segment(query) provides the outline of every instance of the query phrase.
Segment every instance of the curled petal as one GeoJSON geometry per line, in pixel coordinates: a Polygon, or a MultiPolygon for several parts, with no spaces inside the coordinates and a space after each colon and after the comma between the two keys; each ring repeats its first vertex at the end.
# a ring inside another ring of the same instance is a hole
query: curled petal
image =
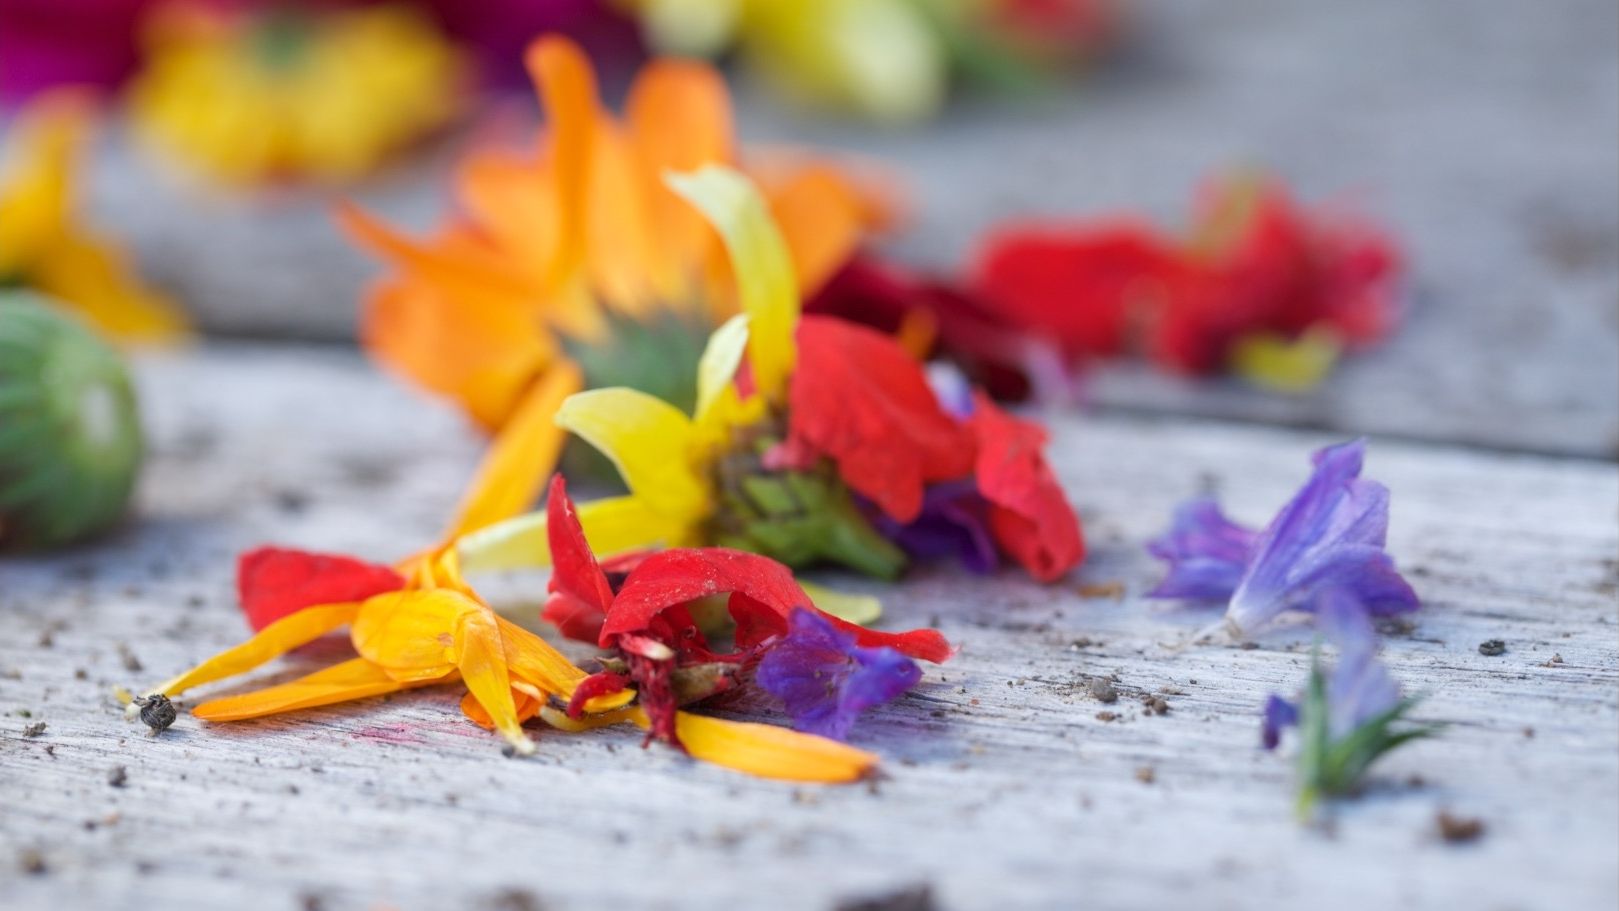
{"type": "Polygon", "coordinates": [[[1169,574],[1146,596],[1156,598],[1174,598],[1225,602],[1229,600],[1244,572],[1258,533],[1229,520],[1214,499],[1205,497],[1187,501],[1176,508],[1170,530],[1147,544],[1147,550],[1154,556],[1170,563],[1169,574]]]}
{"type": "Polygon", "coordinates": [[[324,604],[359,602],[377,594],[400,589],[405,585],[405,578],[390,567],[345,556],[271,547],[262,547],[241,553],[238,559],[237,586],[242,609],[254,631],[262,631],[270,624],[307,607],[324,604]]]}
{"type": "Polygon", "coordinates": [[[812,610],[794,610],[786,637],[768,649],[759,663],[755,678],[762,688],[783,701],[796,729],[844,740],[857,717],[868,708],[893,700],[920,681],[921,671],[913,661],[891,648],[863,648],[856,645],[854,636],[842,631],[812,610]]]}
{"type": "Polygon", "coordinates": [[[1083,560],[1085,548],[1079,520],[1044,457],[1047,433],[1037,424],[1007,415],[980,393],[970,424],[979,445],[975,473],[980,494],[990,503],[990,527],[999,546],[1038,580],[1048,582],[1060,577],[1083,560]]]}

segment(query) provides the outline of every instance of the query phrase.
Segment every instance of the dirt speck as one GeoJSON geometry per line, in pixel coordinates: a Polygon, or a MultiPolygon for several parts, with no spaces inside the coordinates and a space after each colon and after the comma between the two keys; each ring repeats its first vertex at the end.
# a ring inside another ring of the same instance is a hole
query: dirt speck
{"type": "Polygon", "coordinates": [[[1170,710],[1170,706],[1168,702],[1160,696],[1148,694],[1142,695],[1142,703],[1146,714],[1162,716],[1168,714],[1170,710]]]}
{"type": "Polygon", "coordinates": [[[144,666],[128,645],[127,643],[119,642],[117,648],[122,665],[125,670],[132,673],[138,673],[144,671],[144,666]]]}
{"type": "Polygon", "coordinates": [[[42,875],[48,872],[48,866],[42,853],[33,849],[25,849],[19,853],[18,863],[19,867],[25,874],[37,876],[42,875]]]}
{"type": "Polygon", "coordinates": [[[1555,653],[1552,657],[1546,661],[1541,663],[1540,666],[1548,668],[1555,667],[1564,664],[1564,659],[1559,653],[1555,653]]]}
{"type": "Polygon", "coordinates": [[[1076,590],[1080,597],[1088,599],[1110,599],[1116,601],[1121,600],[1127,590],[1123,582],[1118,580],[1107,582],[1082,584],[1077,586],[1076,590]]]}
{"type": "Polygon", "coordinates": [[[1500,639],[1491,639],[1483,642],[1478,645],[1478,652],[1482,655],[1488,657],[1495,657],[1504,654],[1507,650],[1505,641],[1500,639]]]}
{"type": "Polygon", "coordinates": [[[1156,780],[1156,773],[1154,768],[1150,766],[1141,766],[1136,769],[1134,773],[1136,780],[1144,784],[1152,785],[1156,780]]]}
{"type": "Polygon", "coordinates": [[[937,905],[934,899],[932,887],[927,884],[920,884],[884,894],[839,900],[834,906],[834,911],[935,911],[937,905]]]}
{"type": "Polygon", "coordinates": [[[1105,678],[1098,677],[1090,679],[1087,689],[1091,697],[1105,704],[1111,704],[1116,702],[1118,698],[1118,691],[1111,681],[1105,678]]]}
{"type": "Polygon", "coordinates": [[[1097,712],[1095,716],[1097,720],[1105,722],[1113,722],[1119,717],[1116,712],[1108,711],[1097,712]]]}
{"type": "Polygon", "coordinates": [[[1482,837],[1486,830],[1484,822],[1477,818],[1456,816],[1442,809],[1436,816],[1436,824],[1441,838],[1447,843],[1460,844],[1473,842],[1482,837]]]}
{"type": "Polygon", "coordinates": [[[488,901],[488,907],[494,911],[543,911],[545,905],[532,891],[519,887],[509,887],[494,894],[488,901]]]}
{"type": "Polygon", "coordinates": [[[35,738],[44,734],[47,729],[47,722],[40,721],[31,723],[25,726],[22,731],[22,736],[26,738],[35,738]]]}
{"type": "Polygon", "coordinates": [[[107,783],[111,786],[117,788],[122,788],[126,787],[128,780],[128,772],[125,766],[120,765],[114,767],[108,772],[107,779],[107,783]]]}

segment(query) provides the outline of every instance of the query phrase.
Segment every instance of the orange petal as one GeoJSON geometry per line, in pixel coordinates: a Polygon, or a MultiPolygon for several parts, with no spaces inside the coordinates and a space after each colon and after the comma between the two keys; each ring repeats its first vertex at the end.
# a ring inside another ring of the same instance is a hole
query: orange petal
{"type": "Polygon", "coordinates": [[[380,668],[363,659],[356,658],[287,683],[248,693],[208,701],[197,706],[192,713],[204,720],[218,722],[241,720],[359,699],[397,691],[419,684],[402,682],[392,679],[380,668]]]}
{"type": "Polygon", "coordinates": [[[458,197],[471,216],[501,250],[502,256],[543,284],[548,266],[556,258],[561,230],[557,188],[549,168],[531,156],[500,149],[475,152],[458,168],[455,177],[458,197]]]}
{"type": "Polygon", "coordinates": [[[148,695],[158,693],[172,696],[196,686],[245,672],[353,621],[360,607],[359,603],[339,603],[305,608],[272,623],[244,643],[217,655],[199,665],[151,690],[148,695]]]}
{"type": "Polygon", "coordinates": [[[505,651],[505,660],[513,675],[563,699],[570,698],[579,681],[587,676],[586,672],[575,665],[564,655],[539,636],[496,615],[496,622],[500,631],[505,651]]]}
{"type": "Polygon", "coordinates": [[[353,621],[350,637],[360,655],[385,670],[396,679],[424,679],[441,676],[456,669],[455,634],[463,616],[483,610],[483,606],[466,595],[451,589],[409,590],[378,595],[364,602],[353,621]]]}
{"type": "Polygon", "coordinates": [[[550,135],[550,157],[560,208],[559,236],[555,256],[548,268],[549,286],[558,286],[584,262],[586,201],[599,107],[594,72],[588,57],[578,45],[568,39],[552,35],[539,38],[529,45],[524,61],[545,107],[550,135]]]}
{"type": "Polygon", "coordinates": [[[867,204],[852,183],[830,166],[813,165],[794,172],[788,179],[766,190],[771,210],[787,244],[803,297],[808,299],[844,264],[860,244],[866,232],[867,204]]]}
{"type": "Polygon", "coordinates": [[[518,307],[531,300],[538,289],[517,267],[489,251],[458,245],[441,244],[434,246],[407,237],[366,213],[353,203],[343,200],[336,204],[334,216],[340,226],[355,241],[419,275],[463,301],[496,300],[518,307]]]}
{"type": "Polygon", "coordinates": [[[553,419],[562,401],[583,387],[583,378],[577,366],[563,361],[544,373],[531,387],[486,452],[463,499],[449,533],[451,539],[520,514],[533,505],[555,466],[566,435],[553,419]]]}
{"type": "Polygon", "coordinates": [[[535,750],[533,743],[523,732],[518,718],[502,641],[502,634],[493,611],[484,608],[462,614],[454,634],[456,663],[468,690],[487,714],[491,723],[519,753],[528,754],[535,750]]]}
{"type": "Polygon", "coordinates": [[[540,709],[539,717],[554,728],[572,733],[577,733],[626,722],[634,722],[637,717],[644,717],[644,713],[638,707],[624,708],[574,719],[568,716],[566,712],[549,706],[540,709]]]}

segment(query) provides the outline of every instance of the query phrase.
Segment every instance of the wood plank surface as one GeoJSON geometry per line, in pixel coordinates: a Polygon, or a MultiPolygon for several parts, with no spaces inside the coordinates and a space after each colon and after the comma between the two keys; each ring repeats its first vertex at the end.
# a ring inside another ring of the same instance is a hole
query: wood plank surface
{"type": "MultiPolygon", "coordinates": [[[[963,651],[911,694],[863,719],[854,741],[884,756],[884,776],[867,787],[792,787],[692,763],[625,730],[573,736],[538,730],[539,755],[516,761],[457,712],[454,686],[257,722],[210,727],[186,715],[159,739],[123,719],[109,690],[158,680],[244,635],[232,590],[234,552],[267,541],[392,558],[430,541],[446,515],[477,448],[458,420],[339,352],[221,345],[139,364],[154,449],[136,521],[105,542],[65,554],[0,561],[0,908],[13,909],[828,908],[926,886],[937,908],[1364,908],[1609,909],[1619,900],[1619,562],[1619,471],[1612,464],[1373,440],[1368,472],[1394,490],[1391,548],[1426,602],[1411,631],[1388,639],[1384,656],[1410,690],[1429,694],[1418,715],[1451,724],[1443,738],[1400,751],[1381,765],[1370,794],[1341,808],[1327,830],[1303,829],[1291,817],[1290,764],[1258,749],[1258,709],[1266,693],[1300,686],[1308,660],[1307,632],[1285,628],[1260,637],[1257,648],[1189,644],[1209,614],[1140,599],[1160,571],[1140,550],[1182,496],[1215,485],[1237,517],[1259,523],[1298,485],[1321,435],[1184,420],[1053,415],[1057,470],[1087,522],[1092,557],[1071,579],[1051,587],[930,569],[883,593],[891,628],[936,623],[963,651]],[[1447,844],[1435,830],[1439,810],[1482,821],[1486,831],[1472,844],[1447,844]],[[1118,702],[1096,702],[1088,682],[1115,676],[1118,702]],[[1168,714],[1146,714],[1142,694],[1165,698],[1168,714]],[[1503,638],[1506,654],[1486,658],[1477,644],[1503,638]]],[[[255,679],[337,661],[345,647],[320,645],[255,679]]],[[[537,590],[534,578],[501,578],[490,589],[506,599],[537,590]]]]}

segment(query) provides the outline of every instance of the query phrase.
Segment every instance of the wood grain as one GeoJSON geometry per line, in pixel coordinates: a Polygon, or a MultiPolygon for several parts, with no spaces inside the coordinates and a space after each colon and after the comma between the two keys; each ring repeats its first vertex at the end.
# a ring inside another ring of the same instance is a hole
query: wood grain
{"type": "MultiPolygon", "coordinates": [[[[1139,548],[1181,497],[1213,484],[1240,518],[1260,522],[1302,478],[1318,435],[1177,419],[1052,417],[1060,477],[1085,515],[1092,557],[1072,579],[1052,587],[931,570],[883,592],[893,627],[936,623],[963,651],[909,696],[866,717],[855,741],[882,754],[886,776],[869,787],[790,787],[691,763],[624,730],[572,737],[541,730],[535,759],[503,759],[496,739],[461,719],[450,687],[258,722],[210,727],[188,716],[158,739],[122,719],[108,689],[158,680],[244,635],[231,587],[234,551],[266,540],[392,558],[431,540],[453,501],[476,445],[448,410],[414,399],[353,357],[334,352],[216,346],[139,365],[155,450],[135,522],[108,541],[67,554],[0,561],[0,908],[828,908],[926,883],[941,908],[1369,908],[1604,909],[1619,901],[1619,642],[1619,472],[1614,465],[1373,440],[1369,471],[1395,491],[1391,547],[1427,603],[1411,632],[1389,639],[1384,655],[1410,689],[1428,694],[1419,716],[1451,723],[1445,737],[1392,755],[1365,798],[1341,807],[1329,832],[1301,829],[1290,816],[1289,763],[1257,749],[1257,710],[1266,692],[1297,688],[1307,665],[1307,634],[1282,628],[1249,649],[1187,642],[1209,614],[1140,599],[1159,571],[1139,548]],[[1482,839],[1462,846],[1439,840],[1434,819],[1441,808],[1485,823],[1482,839]],[[1091,677],[1115,675],[1119,702],[1103,705],[1088,695],[1091,677]],[[1146,715],[1140,694],[1162,694],[1169,714],[1146,715]],[[1479,642],[1504,638],[1505,655],[1481,656],[1479,642]]],[[[344,648],[319,646],[257,679],[337,660],[344,648]]],[[[508,598],[536,590],[537,579],[503,578],[490,588],[508,598]]]]}

